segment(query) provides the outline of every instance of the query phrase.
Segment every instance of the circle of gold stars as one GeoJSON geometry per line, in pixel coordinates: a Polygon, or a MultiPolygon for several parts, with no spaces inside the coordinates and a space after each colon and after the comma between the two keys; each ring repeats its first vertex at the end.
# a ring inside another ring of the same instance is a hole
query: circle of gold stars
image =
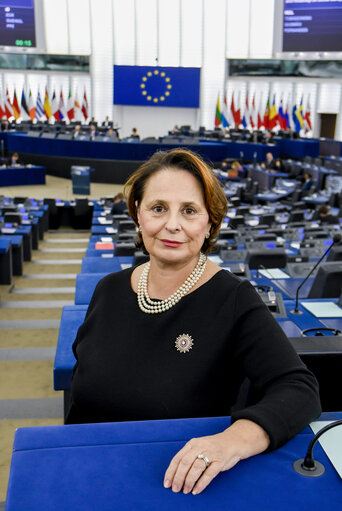
{"type": "Polygon", "coordinates": [[[170,95],[172,87],[171,81],[164,71],[160,71],[156,69],[157,70],[149,71],[142,78],[140,86],[142,95],[145,97],[148,102],[152,102],[156,104],[164,102],[166,98],[170,95]],[[148,82],[152,77],[158,75],[165,80],[165,89],[163,93],[159,96],[153,96],[149,93],[148,88],[148,82]]]}

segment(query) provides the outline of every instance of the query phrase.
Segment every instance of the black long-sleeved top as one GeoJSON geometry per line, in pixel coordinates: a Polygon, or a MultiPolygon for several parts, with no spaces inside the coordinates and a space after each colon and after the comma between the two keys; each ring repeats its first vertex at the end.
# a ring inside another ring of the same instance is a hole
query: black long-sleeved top
{"type": "Polygon", "coordinates": [[[90,303],[85,321],[79,329],[73,348],[77,362],[75,366],[71,388],[71,404],[65,423],[103,422],[231,415],[233,421],[243,418],[252,420],[265,429],[271,440],[270,449],[279,447],[320,414],[318,386],[314,376],[302,363],[285,335],[249,282],[241,280],[224,270],[218,272],[209,281],[181,299],[179,303],[166,312],[159,314],[146,314],[139,309],[136,295],[130,284],[132,268],[107,276],[99,282],[90,303]],[[240,411],[231,412],[241,384],[246,376],[250,379],[253,390],[252,402],[240,411]],[[190,335],[193,341],[193,347],[185,354],[177,350],[175,344],[177,337],[182,334],[190,335]]]}

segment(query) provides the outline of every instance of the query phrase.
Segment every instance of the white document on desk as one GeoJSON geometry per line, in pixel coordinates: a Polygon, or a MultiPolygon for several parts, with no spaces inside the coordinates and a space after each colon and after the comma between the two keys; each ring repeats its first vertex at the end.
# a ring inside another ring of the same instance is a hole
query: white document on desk
{"type": "Polygon", "coordinates": [[[286,273],[279,269],[275,268],[270,268],[272,269],[260,269],[258,273],[270,279],[287,279],[291,277],[286,273]]]}
{"type": "MultiPolygon", "coordinates": [[[[340,425],[323,434],[318,441],[321,445],[332,464],[335,468],[341,478],[342,478],[342,425],[340,425]]],[[[334,421],[316,421],[312,423],[311,422],[310,426],[314,434],[318,433],[321,429],[334,421]]]]}
{"type": "Polygon", "coordinates": [[[307,302],[301,301],[301,305],[305,307],[310,312],[315,316],[321,318],[332,318],[336,317],[337,318],[342,317],[342,309],[334,302],[327,301],[323,302],[315,301],[317,302],[307,302]]]}

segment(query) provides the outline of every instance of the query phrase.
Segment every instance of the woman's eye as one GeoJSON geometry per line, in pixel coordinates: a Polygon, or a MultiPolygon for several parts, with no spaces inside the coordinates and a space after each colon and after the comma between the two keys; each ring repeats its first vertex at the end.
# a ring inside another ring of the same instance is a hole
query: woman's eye
{"type": "Polygon", "coordinates": [[[161,205],[155,205],[154,207],[153,205],[152,211],[156,213],[162,213],[164,211],[164,207],[161,205]]]}
{"type": "Polygon", "coordinates": [[[193,208],[189,207],[184,209],[184,213],[187,215],[192,215],[196,213],[196,212],[193,208]]]}

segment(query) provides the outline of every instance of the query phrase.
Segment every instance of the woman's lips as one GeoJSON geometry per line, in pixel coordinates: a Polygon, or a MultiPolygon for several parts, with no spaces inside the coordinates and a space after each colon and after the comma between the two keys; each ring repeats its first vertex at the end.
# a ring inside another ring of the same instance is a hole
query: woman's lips
{"type": "Polygon", "coordinates": [[[166,239],[162,239],[161,241],[165,246],[169,247],[176,248],[182,245],[184,243],[182,242],[174,241],[166,239]]]}

